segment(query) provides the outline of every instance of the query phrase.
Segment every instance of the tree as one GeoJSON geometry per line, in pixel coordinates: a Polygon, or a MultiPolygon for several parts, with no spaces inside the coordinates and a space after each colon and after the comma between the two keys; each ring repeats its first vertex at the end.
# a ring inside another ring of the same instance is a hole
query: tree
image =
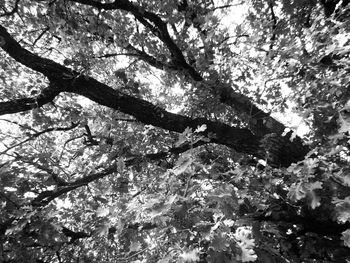
{"type": "Polygon", "coordinates": [[[349,136],[349,44],[348,1],[267,1],[253,0],[248,3],[237,1],[199,1],[195,0],[161,1],[142,0],[136,1],[59,0],[49,1],[9,0],[0,4],[1,90],[0,113],[1,117],[0,176],[1,217],[0,222],[0,262],[337,262],[348,262],[350,257],[349,136]],[[300,119],[307,131],[302,137],[297,136],[297,124],[286,124],[287,115],[300,119]],[[240,21],[232,21],[232,13],[244,16],[240,21]]]}

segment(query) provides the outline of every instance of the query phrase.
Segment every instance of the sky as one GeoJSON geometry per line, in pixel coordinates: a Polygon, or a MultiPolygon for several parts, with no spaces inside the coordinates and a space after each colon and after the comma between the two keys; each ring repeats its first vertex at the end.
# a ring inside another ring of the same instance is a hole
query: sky
{"type": "MultiPolygon", "coordinates": [[[[222,27],[227,28],[231,35],[234,35],[236,26],[242,23],[244,19],[248,12],[248,7],[244,4],[232,6],[228,8],[222,9],[218,9],[215,14],[221,14],[224,9],[227,15],[219,15],[222,27]]],[[[298,135],[301,136],[305,134],[308,130],[307,126],[303,122],[302,118],[294,113],[290,112],[286,114],[274,113],[274,117],[281,121],[283,123],[295,130],[298,135]]],[[[15,119],[14,116],[8,115],[6,116],[2,116],[3,121],[0,118],[0,131],[3,133],[11,134],[15,135],[14,131],[17,129],[15,124],[11,124],[5,120],[11,120],[15,119]]],[[[151,83],[150,87],[153,87],[153,92],[156,94],[160,84],[159,77],[152,77],[148,76],[148,79],[144,81],[151,83]]],[[[181,96],[183,92],[179,86],[175,86],[172,90],[173,93],[181,96]]],[[[216,6],[220,6],[225,5],[227,1],[219,0],[215,0],[216,6]]],[[[169,110],[173,112],[178,112],[182,109],[183,105],[178,106],[169,110]]],[[[0,142],[0,152],[5,150],[6,148],[4,144],[6,142],[0,142]]],[[[87,100],[80,101],[86,106],[90,104],[87,100]]],[[[126,62],[120,61],[122,65],[127,65],[126,60],[128,59],[124,59],[126,62]]]]}

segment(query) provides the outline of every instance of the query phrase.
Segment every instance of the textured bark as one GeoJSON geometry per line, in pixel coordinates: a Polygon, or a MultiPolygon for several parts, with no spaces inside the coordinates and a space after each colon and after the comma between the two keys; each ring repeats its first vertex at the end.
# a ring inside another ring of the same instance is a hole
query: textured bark
{"type": "Polygon", "coordinates": [[[34,108],[50,101],[61,92],[69,92],[78,94],[90,99],[98,104],[106,106],[134,116],[138,121],[171,131],[178,132],[182,132],[188,127],[194,130],[199,126],[205,124],[208,128],[201,135],[206,136],[211,142],[222,144],[234,149],[239,152],[247,153],[259,158],[265,159],[267,151],[277,153],[271,161],[271,165],[276,166],[287,166],[294,162],[302,159],[307,151],[306,147],[302,146],[301,142],[294,143],[290,143],[287,138],[279,137],[281,144],[268,145],[272,149],[267,149],[265,144],[261,141],[262,137],[252,133],[249,129],[232,127],[226,124],[212,121],[202,118],[195,119],[185,116],[168,112],[144,100],[120,92],[92,78],[80,74],[51,60],[36,55],[21,47],[17,41],[11,37],[4,27],[0,26],[0,36],[3,44],[2,49],[13,58],[22,64],[32,69],[45,75],[50,80],[50,86],[36,99],[30,98],[4,102],[1,103],[0,113],[4,114],[9,113],[13,113],[34,108]]]}

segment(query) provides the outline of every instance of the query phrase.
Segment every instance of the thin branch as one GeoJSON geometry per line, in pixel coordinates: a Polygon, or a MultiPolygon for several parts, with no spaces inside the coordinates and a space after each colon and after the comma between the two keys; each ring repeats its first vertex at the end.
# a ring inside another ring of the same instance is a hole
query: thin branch
{"type": "Polygon", "coordinates": [[[93,58],[99,59],[103,58],[107,58],[119,56],[138,56],[134,53],[109,53],[111,54],[106,54],[98,56],[94,56],[93,58]]]}
{"type": "MultiPolygon", "coordinates": [[[[187,62],[181,50],[170,36],[167,27],[167,23],[161,19],[158,15],[152,12],[148,11],[134,3],[128,0],[121,0],[110,3],[103,3],[91,0],[70,0],[71,2],[75,2],[101,9],[108,10],[122,10],[134,15],[137,20],[141,22],[147,21],[148,22],[143,24],[151,30],[151,31],[157,29],[158,35],[155,33],[157,37],[168,49],[172,56],[171,59],[171,65],[174,66],[173,70],[180,70],[191,77],[194,81],[206,81],[197,70],[189,64],[187,62]],[[149,27],[147,23],[152,23],[149,27]]],[[[249,124],[249,129],[255,134],[259,136],[263,136],[270,133],[276,133],[281,136],[286,128],[282,123],[271,117],[269,113],[264,112],[252,103],[249,97],[235,92],[232,88],[220,82],[221,85],[214,85],[210,84],[202,86],[209,88],[211,92],[220,98],[220,102],[230,106],[236,111],[240,113],[245,117],[249,117],[248,115],[252,111],[252,115],[256,117],[249,124]]],[[[147,60],[147,57],[143,57],[144,61],[148,63],[152,62],[154,66],[163,67],[165,63],[159,64],[157,63],[158,61],[147,60]]],[[[186,11],[186,6],[184,10],[186,11]]]]}
{"type": "MultiPolygon", "coordinates": [[[[288,138],[280,136],[286,127],[274,119],[254,105],[248,97],[243,94],[233,92],[231,85],[227,85],[223,83],[219,86],[208,83],[203,83],[203,88],[209,87],[214,91],[220,93],[220,101],[234,107],[240,113],[256,117],[250,128],[241,128],[233,127],[227,124],[202,118],[192,118],[184,115],[172,113],[140,98],[123,93],[91,77],[81,74],[51,60],[40,57],[21,47],[19,43],[9,34],[5,28],[0,25],[0,36],[4,39],[4,43],[1,47],[6,53],[24,65],[38,72],[40,72],[49,78],[50,83],[53,87],[48,89],[49,96],[44,97],[46,100],[39,98],[35,100],[31,98],[31,102],[42,104],[52,100],[56,96],[62,91],[78,94],[90,99],[99,104],[122,112],[131,115],[140,122],[146,125],[150,124],[165,130],[182,133],[187,128],[194,130],[199,126],[206,125],[206,130],[197,135],[205,136],[210,142],[221,144],[236,150],[236,151],[251,154],[258,158],[265,159],[266,155],[266,150],[264,144],[261,144],[261,139],[267,134],[276,133],[279,137],[280,144],[275,144],[275,152],[279,154],[280,159],[274,159],[276,166],[289,166],[292,162],[296,162],[304,158],[305,154],[309,151],[308,147],[303,145],[301,140],[295,140],[291,143],[288,138]]],[[[36,106],[23,104],[23,103],[13,111],[13,103],[4,102],[7,106],[6,111],[2,111],[1,102],[0,105],[0,113],[12,113],[26,110],[34,108],[36,106]]],[[[127,0],[112,2],[120,4],[127,0]]]]}
{"type": "Polygon", "coordinates": [[[57,258],[59,263],[62,263],[63,262],[61,258],[59,250],[57,250],[56,253],[57,258]]]}
{"type": "Polygon", "coordinates": [[[45,33],[49,31],[50,28],[48,27],[46,27],[39,35],[34,41],[32,45],[33,46],[35,46],[38,41],[43,37],[45,33]]]}
{"type": "Polygon", "coordinates": [[[147,250],[151,250],[150,249],[149,247],[145,247],[144,249],[140,250],[137,252],[127,257],[120,258],[116,258],[117,262],[123,261],[130,262],[130,260],[136,256],[139,256],[137,255],[141,254],[147,250]]]}
{"type": "Polygon", "coordinates": [[[73,122],[72,125],[69,127],[59,127],[49,128],[31,135],[26,139],[16,144],[9,147],[5,150],[1,152],[0,151],[0,155],[2,155],[6,153],[10,150],[22,145],[29,141],[33,140],[43,134],[48,133],[54,131],[66,131],[71,130],[78,126],[79,123],[74,124],[73,122]]]}
{"type": "Polygon", "coordinates": [[[229,4],[215,7],[210,11],[214,11],[219,9],[223,9],[239,6],[241,5],[245,2],[240,2],[242,3],[233,4],[229,4]]]}
{"type": "Polygon", "coordinates": [[[167,23],[162,20],[158,15],[152,12],[146,10],[132,2],[128,0],[123,0],[115,1],[111,3],[102,3],[90,0],[71,0],[71,2],[75,2],[95,7],[95,8],[109,10],[113,10],[117,9],[126,11],[134,15],[135,18],[147,28],[167,47],[169,51],[172,55],[172,63],[183,70],[184,70],[195,80],[199,81],[203,80],[203,79],[199,72],[197,72],[195,68],[188,64],[185,58],[183,53],[171,37],[168,31],[167,27],[167,23]]]}
{"type": "Polygon", "coordinates": [[[138,120],[134,119],[128,119],[118,118],[114,120],[118,121],[133,122],[140,122],[138,120]]]}
{"type": "Polygon", "coordinates": [[[84,127],[86,131],[87,132],[83,134],[87,136],[87,140],[84,141],[84,145],[85,144],[90,146],[91,145],[98,145],[99,143],[100,142],[95,139],[96,136],[93,136],[88,125],[86,124],[85,123],[84,127]]]}
{"type": "Polygon", "coordinates": [[[13,8],[11,11],[7,11],[4,6],[3,8],[2,6],[3,12],[4,10],[4,14],[1,14],[0,17],[9,16],[13,15],[14,14],[18,11],[18,8],[20,0],[16,0],[13,8]]]}
{"type": "Polygon", "coordinates": [[[135,56],[154,67],[162,70],[166,69],[175,70],[181,70],[182,68],[177,66],[176,64],[172,64],[163,62],[148,54],[145,51],[137,49],[130,44],[128,44],[125,48],[135,53],[132,55],[135,56]]]}
{"type": "Polygon", "coordinates": [[[60,163],[60,161],[61,159],[64,151],[66,147],[66,145],[70,142],[80,138],[84,137],[84,134],[81,134],[81,135],[68,139],[64,144],[62,150],[58,159],[60,163]]]}
{"type": "Polygon", "coordinates": [[[0,193],[0,197],[2,197],[6,200],[12,204],[18,209],[22,206],[19,205],[15,202],[9,197],[5,194],[1,192],[0,193]]]}
{"type": "MultiPolygon", "coordinates": [[[[35,206],[43,206],[47,204],[56,198],[62,195],[72,191],[82,186],[86,186],[90,183],[103,178],[117,171],[117,164],[115,163],[109,167],[100,172],[91,174],[84,177],[76,180],[72,182],[67,182],[65,186],[59,188],[54,190],[50,190],[41,192],[37,197],[32,200],[31,204],[35,206]]],[[[176,147],[171,148],[167,151],[142,155],[133,157],[125,161],[125,166],[128,167],[139,164],[145,161],[158,161],[162,159],[168,158],[171,154],[179,154],[193,148],[198,147],[209,142],[199,141],[194,144],[189,143],[176,147]]]]}
{"type": "Polygon", "coordinates": [[[92,236],[91,235],[90,233],[86,233],[81,231],[77,232],[75,232],[66,227],[62,227],[62,232],[65,236],[70,238],[69,243],[71,244],[75,242],[76,240],[84,238],[88,238],[92,236]]]}
{"type": "Polygon", "coordinates": [[[270,1],[268,5],[271,13],[273,25],[272,23],[272,35],[270,39],[270,43],[269,50],[270,52],[273,48],[276,38],[277,21],[277,17],[276,17],[273,6],[273,3],[270,1]]]}
{"type": "Polygon", "coordinates": [[[0,164],[0,169],[5,166],[9,164],[11,162],[9,161],[5,162],[0,164]]]}
{"type": "Polygon", "coordinates": [[[21,156],[17,154],[16,154],[17,156],[22,162],[27,163],[35,167],[40,170],[47,172],[51,177],[58,187],[59,186],[63,186],[67,185],[67,182],[63,179],[56,173],[50,168],[42,165],[29,159],[26,159],[21,156]]]}
{"type": "Polygon", "coordinates": [[[29,130],[33,131],[37,133],[38,131],[28,125],[23,125],[15,121],[7,120],[9,119],[4,119],[0,118],[0,121],[4,121],[9,123],[17,125],[21,128],[25,130],[29,130]]]}

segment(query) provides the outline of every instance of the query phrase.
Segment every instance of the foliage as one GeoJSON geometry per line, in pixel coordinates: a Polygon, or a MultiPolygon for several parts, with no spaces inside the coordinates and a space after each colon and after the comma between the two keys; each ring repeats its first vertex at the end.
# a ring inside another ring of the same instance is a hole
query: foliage
{"type": "Polygon", "coordinates": [[[256,262],[350,262],[350,161],[349,138],[350,131],[349,64],[350,44],[349,1],[286,1],[282,0],[220,1],[179,0],[175,1],[129,0],[108,1],[82,0],[7,0],[0,3],[0,96],[0,262],[207,262],[211,263],[256,262]]]}

